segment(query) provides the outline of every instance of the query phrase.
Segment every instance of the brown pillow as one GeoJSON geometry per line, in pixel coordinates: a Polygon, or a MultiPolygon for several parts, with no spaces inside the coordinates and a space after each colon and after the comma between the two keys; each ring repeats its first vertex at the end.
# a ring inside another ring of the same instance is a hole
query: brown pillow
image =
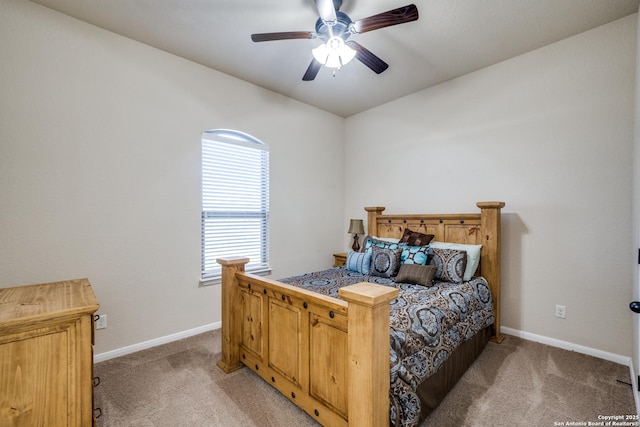
{"type": "Polygon", "coordinates": [[[398,283],[405,283],[416,284],[426,286],[431,286],[433,278],[437,270],[437,267],[430,265],[408,264],[404,264],[401,266],[395,281],[398,283]]]}
{"type": "Polygon", "coordinates": [[[428,245],[430,241],[434,238],[434,235],[429,234],[425,234],[418,232],[413,231],[407,228],[405,228],[402,238],[400,240],[401,243],[405,243],[411,246],[423,246],[428,245]]]}

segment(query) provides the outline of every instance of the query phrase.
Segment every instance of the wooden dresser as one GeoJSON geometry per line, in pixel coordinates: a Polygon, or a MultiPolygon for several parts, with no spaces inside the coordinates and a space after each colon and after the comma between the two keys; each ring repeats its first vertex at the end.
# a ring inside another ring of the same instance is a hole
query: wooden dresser
{"type": "Polygon", "coordinates": [[[0,289],[0,426],[53,426],[86,427],[94,424],[93,405],[93,314],[100,308],[87,278],[60,282],[0,289]]]}

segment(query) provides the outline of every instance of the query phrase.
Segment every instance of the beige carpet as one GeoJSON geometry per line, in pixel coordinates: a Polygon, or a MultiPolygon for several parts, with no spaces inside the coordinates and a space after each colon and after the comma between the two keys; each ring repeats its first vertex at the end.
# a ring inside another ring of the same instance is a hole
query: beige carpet
{"type": "MultiPolygon", "coordinates": [[[[96,364],[95,371],[101,382],[95,390],[95,403],[103,411],[97,426],[156,426],[160,427],[199,426],[318,426],[316,422],[246,368],[227,375],[215,366],[220,356],[220,334],[219,330],[96,364]]],[[[598,421],[598,415],[623,415],[636,413],[631,387],[619,381],[630,382],[628,367],[513,337],[507,336],[502,344],[489,343],[485,350],[433,414],[421,426],[557,426],[561,423],[598,421]]]]}

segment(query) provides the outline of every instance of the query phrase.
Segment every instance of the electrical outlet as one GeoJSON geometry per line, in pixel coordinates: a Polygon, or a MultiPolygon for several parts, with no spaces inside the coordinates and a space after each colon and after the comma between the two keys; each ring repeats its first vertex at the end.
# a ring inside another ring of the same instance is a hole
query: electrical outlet
{"type": "Polygon", "coordinates": [[[105,314],[98,314],[100,315],[96,315],[95,325],[95,329],[103,329],[107,328],[107,315],[105,314]]]}
{"type": "Polygon", "coordinates": [[[560,305],[556,305],[555,312],[556,317],[564,319],[566,318],[566,306],[560,305]]]}

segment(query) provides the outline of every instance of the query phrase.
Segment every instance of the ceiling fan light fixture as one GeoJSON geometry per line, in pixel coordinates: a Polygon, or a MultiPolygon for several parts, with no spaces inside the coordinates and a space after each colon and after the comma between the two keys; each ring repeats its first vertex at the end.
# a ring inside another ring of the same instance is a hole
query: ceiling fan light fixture
{"type": "Polygon", "coordinates": [[[317,61],[327,67],[337,69],[351,61],[356,56],[356,51],[346,45],[341,37],[337,36],[333,36],[328,40],[326,44],[323,44],[313,49],[312,54],[317,61]]]}

